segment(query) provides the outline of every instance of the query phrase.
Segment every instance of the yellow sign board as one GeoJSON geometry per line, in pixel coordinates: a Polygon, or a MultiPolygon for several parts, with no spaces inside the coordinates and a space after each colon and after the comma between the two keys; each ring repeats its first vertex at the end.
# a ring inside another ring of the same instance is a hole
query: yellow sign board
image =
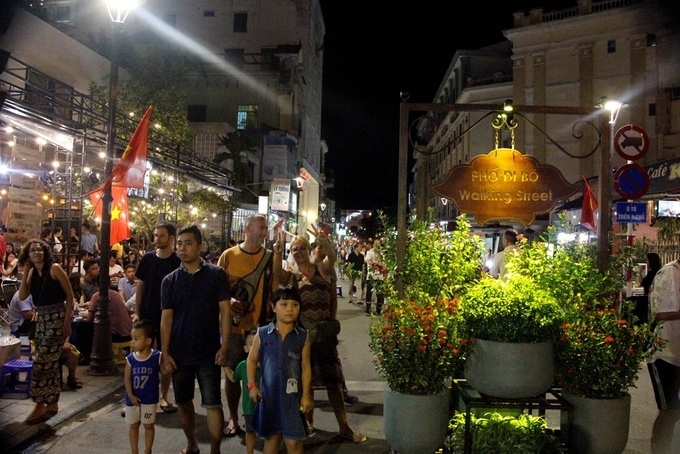
{"type": "Polygon", "coordinates": [[[454,166],[442,183],[430,186],[432,191],[442,197],[452,200],[461,211],[473,214],[477,223],[481,225],[493,220],[516,220],[526,225],[530,225],[538,214],[546,213],[552,210],[558,202],[575,193],[579,188],[567,182],[556,166],[542,165],[534,158],[523,154],[516,150],[503,148],[476,157],[468,164],[454,166]]]}

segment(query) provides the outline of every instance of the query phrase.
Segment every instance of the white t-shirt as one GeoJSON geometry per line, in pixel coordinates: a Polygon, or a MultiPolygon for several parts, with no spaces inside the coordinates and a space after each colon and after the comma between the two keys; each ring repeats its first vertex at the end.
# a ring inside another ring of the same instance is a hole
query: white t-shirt
{"type": "MultiPolygon", "coordinates": [[[[653,314],[664,312],[676,312],[680,310],[680,263],[673,261],[663,266],[658,272],[654,278],[650,292],[649,299],[650,309],[653,314]]],[[[657,359],[662,359],[674,365],[680,367],[680,320],[664,320],[662,323],[660,333],[662,339],[667,342],[664,348],[660,351],[656,351],[648,360],[651,362],[657,359]]]]}

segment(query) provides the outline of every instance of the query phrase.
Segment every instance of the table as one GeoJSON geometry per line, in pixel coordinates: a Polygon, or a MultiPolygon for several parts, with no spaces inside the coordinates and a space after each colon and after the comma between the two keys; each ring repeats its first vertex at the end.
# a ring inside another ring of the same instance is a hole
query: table
{"type": "Polygon", "coordinates": [[[483,395],[476,391],[462,379],[453,380],[453,391],[465,406],[465,422],[466,420],[464,454],[471,454],[472,441],[471,426],[471,409],[476,408],[486,408],[490,409],[509,408],[527,410],[528,414],[532,414],[535,409],[539,416],[544,416],[547,410],[559,411],[561,418],[560,434],[562,439],[568,444],[573,422],[573,406],[561,397],[561,390],[557,388],[550,388],[545,394],[529,398],[517,399],[506,399],[483,395]]]}
{"type": "Polygon", "coordinates": [[[20,339],[13,336],[4,336],[0,338],[0,365],[3,365],[8,362],[14,359],[20,359],[21,353],[21,343],[20,339]],[[5,340],[8,340],[8,343],[5,343],[5,340]]]}

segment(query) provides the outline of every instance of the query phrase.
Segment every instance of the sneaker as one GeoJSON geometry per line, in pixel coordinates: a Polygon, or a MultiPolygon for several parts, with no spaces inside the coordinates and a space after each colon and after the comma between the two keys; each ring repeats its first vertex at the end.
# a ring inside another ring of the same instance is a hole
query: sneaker
{"type": "Polygon", "coordinates": [[[345,394],[344,397],[344,401],[346,406],[351,406],[358,401],[358,397],[353,395],[345,394]]]}
{"type": "Polygon", "coordinates": [[[358,301],[357,302],[358,305],[363,305],[364,303],[364,302],[360,300],[358,301]]]}
{"type": "Polygon", "coordinates": [[[370,312],[366,312],[365,315],[367,316],[371,316],[371,313],[370,312]]]}

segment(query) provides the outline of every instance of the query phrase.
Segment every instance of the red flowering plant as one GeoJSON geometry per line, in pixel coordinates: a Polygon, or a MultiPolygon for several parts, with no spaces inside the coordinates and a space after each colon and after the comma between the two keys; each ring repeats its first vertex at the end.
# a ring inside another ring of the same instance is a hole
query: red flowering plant
{"type": "Polygon", "coordinates": [[[382,278],[375,281],[376,289],[386,295],[387,305],[380,316],[374,317],[370,329],[370,347],[374,354],[374,363],[379,373],[385,377],[391,390],[400,393],[418,395],[433,395],[442,391],[446,380],[462,370],[468,342],[462,335],[462,320],[458,310],[458,297],[464,293],[467,285],[480,277],[484,249],[482,241],[470,233],[470,225],[462,216],[457,223],[457,228],[452,232],[447,232],[431,227],[432,223],[422,220],[413,220],[409,226],[405,257],[401,263],[397,263],[396,254],[397,237],[394,229],[386,228],[377,251],[382,259],[381,264],[375,270],[382,278]],[[400,281],[403,292],[398,291],[400,281]]]}
{"type": "Polygon", "coordinates": [[[449,300],[435,299],[427,302],[398,300],[391,302],[380,319],[380,323],[373,323],[370,328],[370,348],[374,352],[376,369],[386,378],[390,389],[403,394],[430,395],[441,392],[446,379],[451,377],[457,371],[462,370],[464,354],[468,341],[460,336],[459,329],[458,298],[449,300]]]}
{"type": "Polygon", "coordinates": [[[660,340],[649,323],[638,323],[630,310],[629,303],[625,303],[621,312],[608,304],[600,303],[575,305],[568,312],[561,328],[561,336],[555,345],[556,369],[557,383],[565,390],[575,395],[591,398],[608,399],[620,398],[636,383],[641,364],[653,350],[661,347],[660,340]]]}

